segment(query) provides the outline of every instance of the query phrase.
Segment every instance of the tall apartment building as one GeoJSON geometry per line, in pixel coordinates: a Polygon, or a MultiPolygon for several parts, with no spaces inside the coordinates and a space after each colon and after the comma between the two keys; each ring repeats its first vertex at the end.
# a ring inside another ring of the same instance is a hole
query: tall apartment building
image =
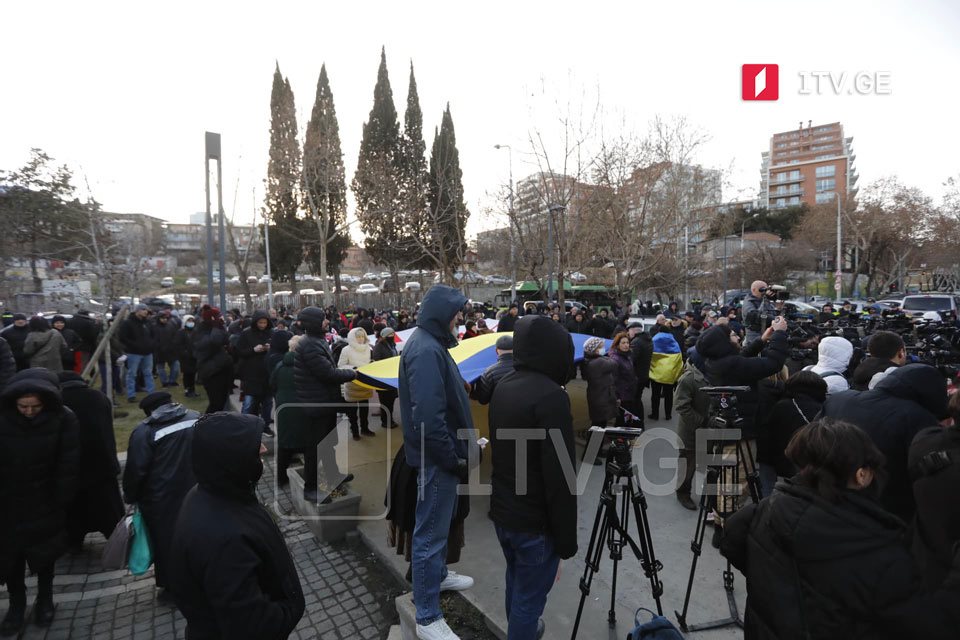
{"type": "Polygon", "coordinates": [[[759,196],[760,205],[773,209],[788,207],[805,203],[811,206],[833,202],[837,193],[843,198],[855,196],[858,176],[854,165],[855,157],[852,147],[853,137],[845,137],[843,127],[839,122],[814,127],[809,120],[805,128],[800,121],[798,129],[774,134],[771,138],[769,149],[762,153],[761,182],[759,196]]]}

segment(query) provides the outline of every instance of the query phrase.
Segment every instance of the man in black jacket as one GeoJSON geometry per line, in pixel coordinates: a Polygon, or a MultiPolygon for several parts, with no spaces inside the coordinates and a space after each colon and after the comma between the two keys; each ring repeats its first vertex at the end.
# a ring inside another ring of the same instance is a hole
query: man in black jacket
{"type": "Polygon", "coordinates": [[[866,348],[868,355],[855,369],[851,383],[851,388],[857,390],[867,390],[874,375],[905,365],[907,361],[906,349],[902,338],[895,333],[888,331],[878,331],[870,335],[866,343],[866,348]]]}
{"type": "Polygon", "coordinates": [[[304,484],[304,499],[317,504],[319,499],[317,477],[318,456],[323,469],[323,474],[328,492],[353,479],[352,474],[343,475],[337,466],[335,448],[337,441],[336,425],[337,403],[342,403],[340,396],[340,385],[356,379],[356,372],[351,369],[338,369],[325,335],[330,325],[322,309],[311,306],[302,310],[298,318],[305,332],[297,347],[295,357],[295,387],[299,402],[316,405],[304,409],[305,414],[316,423],[316,428],[310,430],[310,435],[315,439],[305,447],[304,484]]]}
{"type": "Polygon", "coordinates": [[[502,378],[494,391],[490,407],[490,430],[493,448],[491,515],[507,564],[506,605],[510,638],[538,638],[538,621],[555,578],[560,560],[572,557],[577,553],[577,504],[574,474],[574,440],[570,400],[563,386],[573,362],[574,347],[570,335],[550,319],[533,316],[518,320],[514,333],[514,371],[502,378]],[[525,439],[524,446],[517,447],[516,430],[536,430],[541,438],[525,439]]]}
{"type": "Polygon", "coordinates": [[[645,414],[642,399],[643,391],[649,384],[649,373],[653,352],[652,334],[643,330],[643,325],[639,322],[635,321],[628,324],[627,329],[630,343],[633,366],[638,381],[636,395],[634,401],[636,411],[635,415],[642,421],[645,414]]]}
{"type": "Polygon", "coordinates": [[[5,328],[0,332],[0,336],[7,341],[12,351],[16,364],[17,372],[29,367],[29,358],[25,355],[23,350],[26,337],[30,331],[27,325],[27,318],[25,314],[19,313],[13,314],[13,323],[5,328]]]}
{"type": "Polygon", "coordinates": [[[74,331],[80,340],[81,364],[85,367],[95,351],[99,343],[102,331],[100,326],[95,319],[90,316],[90,312],[85,309],[81,309],[66,322],[66,327],[74,331]]]}
{"type": "Polygon", "coordinates": [[[886,458],[887,481],[879,498],[883,506],[909,523],[916,510],[908,467],[908,451],[914,438],[923,428],[939,426],[939,419],[947,416],[946,381],[937,369],[929,365],[917,363],[903,366],[889,373],[871,391],[846,391],[828,396],[821,415],[850,422],[858,426],[868,434],[886,458]]]}
{"type": "Polygon", "coordinates": [[[6,385],[16,373],[17,369],[16,361],[9,343],[4,339],[0,337],[0,393],[6,385]]]}
{"type": "Polygon", "coordinates": [[[511,303],[511,304],[507,312],[501,317],[497,327],[497,332],[510,332],[514,330],[514,327],[518,317],[519,307],[516,303],[511,303]]]}
{"type": "Polygon", "coordinates": [[[153,360],[156,343],[153,332],[153,328],[148,321],[149,309],[145,304],[138,304],[134,310],[133,314],[125,319],[117,329],[121,343],[127,358],[126,389],[128,402],[132,403],[136,402],[136,381],[138,373],[142,373],[147,394],[153,393],[155,389],[153,377],[153,360]]]}
{"type": "Polygon", "coordinates": [[[470,394],[472,399],[476,400],[481,404],[489,404],[498,381],[514,369],[513,352],[513,336],[501,336],[496,340],[495,350],[498,357],[497,362],[487,368],[474,384],[470,394]]]}
{"type": "Polygon", "coordinates": [[[272,435],[270,428],[272,421],[272,398],[269,388],[269,372],[266,366],[266,358],[269,348],[272,329],[268,313],[262,310],[256,310],[253,315],[251,326],[243,330],[236,344],[236,351],[240,361],[239,372],[243,394],[242,413],[247,414],[260,415],[265,422],[268,434],[272,435]]]}
{"type": "Polygon", "coordinates": [[[171,319],[171,313],[167,310],[163,310],[158,316],[154,327],[155,345],[154,360],[161,383],[163,387],[178,386],[179,371],[180,365],[176,351],[175,342],[178,326],[171,319]]]}
{"type": "MultiPolygon", "coordinates": [[[[168,564],[171,559],[172,541],[176,519],[185,495],[196,482],[192,460],[193,427],[200,414],[172,401],[170,394],[164,390],[145,396],[139,405],[148,417],[135,427],[130,436],[122,484],[125,502],[138,505],[152,539],[156,583],[158,587],[172,589],[168,575],[168,564]]],[[[169,598],[169,594],[163,592],[160,597],[169,598]]]]}
{"type": "Polygon", "coordinates": [[[264,424],[258,416],[219,412],[202,417],[194,428],[192,460],[198,484],[187,494],[176,522],[170,571],[171,587],[178,607],[187,621],[186,638],[286,639],[304,614],[305,602],[297,571],[282,534],[269,513],[258,501],[255,489],[264,469],[260,456],[266,450],[260,442],[264,424]]]}

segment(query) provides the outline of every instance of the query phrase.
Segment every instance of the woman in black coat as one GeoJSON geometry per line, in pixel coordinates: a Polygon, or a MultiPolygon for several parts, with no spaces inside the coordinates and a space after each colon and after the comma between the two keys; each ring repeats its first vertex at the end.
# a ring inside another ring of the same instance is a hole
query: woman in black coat
{"type": "Polygon", "coordinates": [[[100,532],[106,537],[110,536],[116,524],[124,514],[124,508],[117,480],[120,470],[116,452],[112,405],[103,393],[90,387],[78,373],[71,371],[58,373],[63,403],[76,414],[79,426],[79,451],[77,493],[68,509],[67,518],[68,544],[73,552],[79,552],[87,532],[100,532]]]}
{"type": "Polygon", "coordinates": [[[68,351],[62,355],[62,363],[64,371],[71,371],[75,369],[76,365],[76,354],[82,349],[82,341],[75,331],[67,327],[65,318],[61,315],[55,315],[52,320],[52,327],[61,333],[67,345],[68,351]]]}
{"type": "Polygon", "coordinates": [[[638,378],[634,367],[629,337],[627,333],[619,333],[613,339],[610,356],[617,364],[617,370],[615,378],[615,385],[618,399],[622,408],[632,413],[638,420],[642,419],[642,408],[638,413],[635,401],[638,396],[638,378]]]}
{"type": "Polygon", "coordinates": [[[900,519],[885,510],[876,499],[885,461],[869,436],[855,425],[826,418],[802,428],[791,441],[786,455],[800,471],[793,479],[780,482],[771,497],[745,507],[726,519],[720,550],[747,578],[747,599],[744,630],[746,640],[875,640],[898,638],[955,639],[960,619],[960,557],[955,556],[952,573],[944,589],[930,594],[922,593],[919,574],[906,546],[906,527],[900,519]]]}
{"type": "Polygon", "coordinates": [[[193,398],[198,397],[195,386],[197,371],[197,361],[193,352],[193,338],[196,322],[194,316],[186,314],[183,318],[183,327],[176,334],[174,338],[174,348],[183,376],[183,384],[186,397],[193,398]]]}
{"type": "Polygon", "coordinates": [[[211,413],[224,410],[228,401],[233,382],[233,361],[228,352],[229,340],[220,311],[206,303],[201,310],[202,323],[195,331],[193,338],[194,355],[197,362],[198,376],[207,393],[209,400],[205,413],[211,413]]]}
{"type": "Polygon", "coordinates": [[[11,604],[0,628],[0,635],[15,635],[23,625],[26,606],[25,567],[38,575],[38,596],[34,607],[35,621],[41,625],[49,625],[54,615],[52,585],[55,562],[66,547],[66,512],[76,490],[79,448],[77,420],[73,413],[63,406],[60,392],[54,382],[56,376],[48,372],[27,370],[15,376],[0,396],[0,511],[3,515],[3,523],[0,527],[0,582],[6,583],[11,604]]]}

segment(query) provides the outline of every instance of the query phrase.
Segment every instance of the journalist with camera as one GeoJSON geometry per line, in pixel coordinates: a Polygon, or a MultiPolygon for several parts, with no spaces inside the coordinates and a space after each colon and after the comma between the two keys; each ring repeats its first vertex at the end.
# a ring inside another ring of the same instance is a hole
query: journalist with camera
{"type": "Polygon", "coordinates": [[[748,344],[758,339],[778,314],[783,302],[788,296],[780,296],[781,291],[786,294],[786,289],[781,286],[769,286],[763,281],[758,280],[752,283],[750,293],[743,302],[742,314],[747,330],[746,335],[748,344]]]}

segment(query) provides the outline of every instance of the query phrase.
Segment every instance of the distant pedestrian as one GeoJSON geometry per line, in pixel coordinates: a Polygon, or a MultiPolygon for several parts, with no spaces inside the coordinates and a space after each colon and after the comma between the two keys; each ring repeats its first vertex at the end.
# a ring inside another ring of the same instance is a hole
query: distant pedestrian
{"type": "Polygon", "coordinates": [[[7,341],[11,349],[16,362],[17,372],[30,367],[29,359],[23,352],[24,343],[30,331],[26,315],[21,313],[17,313],[12,315],[12,324],[8,325],[0,332],[0,336],[7,341]]]}
{"type": "Polygon", "coordinates": [[[240,361],[239,372],[243,394],[242,413],[260,415],[266,425],[268,435],[273,435],[271,430],[273,402],[269,387],[269,372],[266,366],[267,351],[269,351],[272,332],[271,322],[267,312],[258,309],[253,315],[251,326],[243,330],[236,344],[236,351],[240,361]]]}
{"type": "Polygon", "coordinates": [[[155,347],[155,342],[152,327],[148,321],[150,310],[145,304],[139,304],[134,308],[133,313],[123,320],[117,330],[126,358],[127,373],[126,378],[126,389],[128,402],[132,403],[136,402],[136,381],[138,373],[142,374],[147,395],[155,391],[153,376],[153,362],[155,347]]]}
{"type": "MultiPolygon", "coordinates": [[[[372,351],[372,361],[378,361],[398,356],[395,339],[395,330],[386,326],[380,333],[377,342],[372,351]]],[[[381,407],[381,426],[393,428],[398,427],[397,418],[394,412],[394,406],[398,395],[396,389],[389,389],[378,390],[378,396],[381,407]],[[389,414],[389,426],[386,422],[389,414]]]]}
{"type": "Polygon", "coordinates": [[[53,328],[61,333],[67,346],[67,350],[62,357],[62,366],[64,371],[72,371],[78,368],[80,351],[82,344],[78,335],[71,329],[67,327],[65,318],[61,315],[55,315],[51,322],[53,328]]]}
{"type": "Polygon", "coordinates": [[[42,316],[34,316],[29,322],[30,331],[25,340],[22,353],[29,359],[30,368],[44,368],[52,372],[58,372],[63,370],[62,359],[69,349],[61,333],[52,329],[49,322],[42,316]]]}
{"type": "Polygon", "coordinates": [[[193,339],[196,322],[194,315],[184,315],[183,320],[183,326],[176,334],[174,341],[174,346],[183,376],[183,386],[186,398],[194,398],[198,397],[195,386],[197,373],[197,361],[193,351],[193,339]]]}
{"type": "Polygon", "coordinates": [[[233,361],[228,352],[229,339],[220,310],[205,303],[201,310],[201,325],[194,330],[193,341],[194,356],[197,362],[197,371],[199,380],[203,385],[208,397],[208,403],[205,413],[212,413],[226,409],[233,382],[233,361]]]}
{"type": "Polygon", "coordinates": [[[177,353],[176,344],[176,337],[179,331],[178,327],[171,319],[171,313],[167,310],[163,310],[158,316],[154,327],[155,347],[154,360],[160,381],[163,387],[179,386],[178,380],[180,371],[180,364],[177,353]]]}

